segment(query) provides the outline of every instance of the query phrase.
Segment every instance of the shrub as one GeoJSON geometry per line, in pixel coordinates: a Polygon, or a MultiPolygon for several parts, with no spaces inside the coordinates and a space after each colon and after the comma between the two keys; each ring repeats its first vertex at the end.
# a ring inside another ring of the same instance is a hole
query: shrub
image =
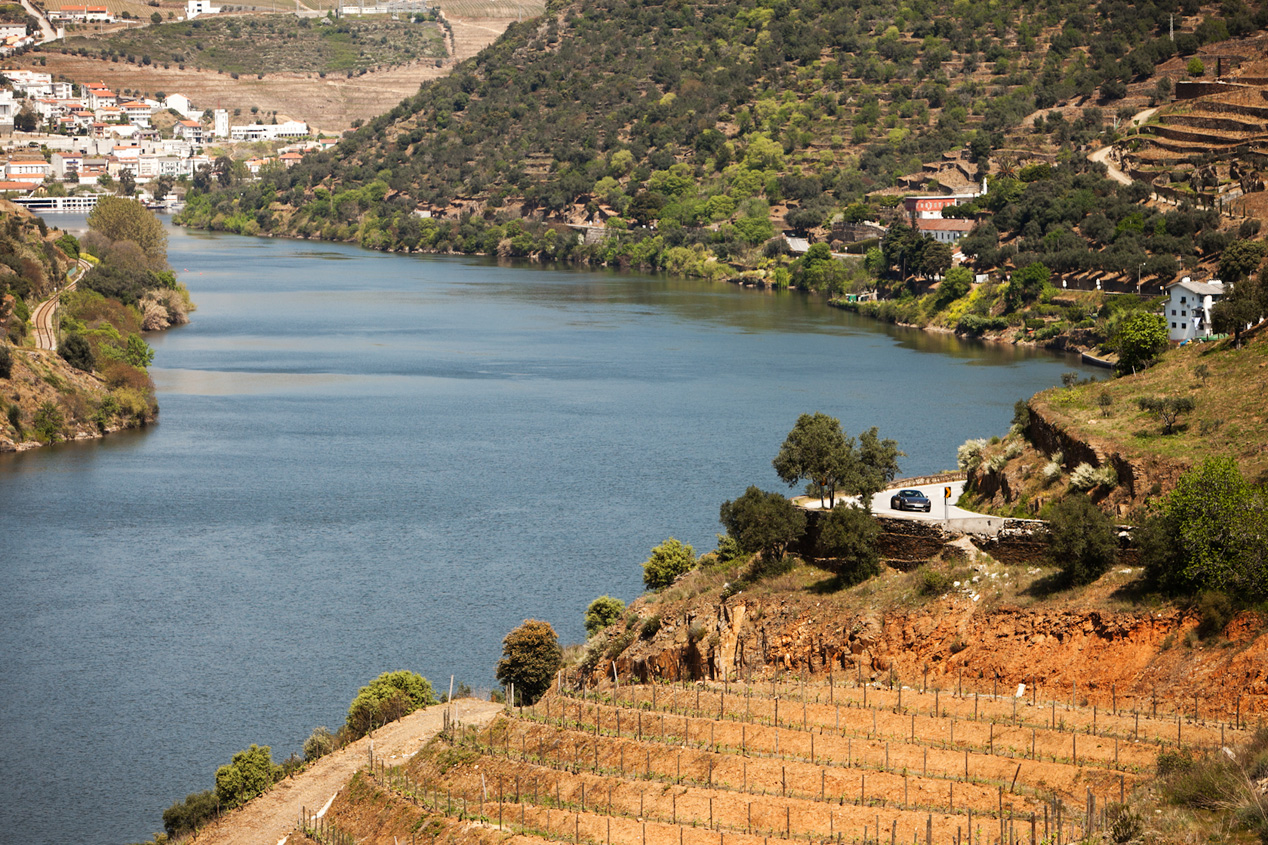
{"type": "Polygon", "coordinates": [[[592,636],[596,633],[617,621],[626,607],[622,600],[604,595],[591,602],[585,613],[585,627],[588,635],[592,636]]]}
{"type": "Polygon", "coordinates": [[[531,704],[536,702],[548,689],[562,662],[562,651],[555,632],[549,623],[529,618],[506,636],[503,642],[503,658],[497,663],[496,678],[505,685],[514,684],[517,703],[531,704]]]}
{"type": "Polygon", "coordinates": [[[1233,601],[1227,594],[1217,591],[1206,591],[1198,598],[1197,610],[1201,620],[1197,629],[1198,635],[1204,639],[1221,633],[1232,619],[1236,611],[1233,601]]]}
{"type": "Polygon", "coordinates": [[[32,419],[32,428],[37,437],[41,442],[50,443],[56,442],[62,438],[65,421],[61,409],[51,401],[46,401],[39,406],[32,419]]]}
{"type": "Polygon", "coordinates": [[[436,704],[437,700],[431,685],[423,676],[407,670],[384,672],[360,690],[348,709],[347,726],[353,737],[359,737],[378,727],[398,719],[420,708],[436,704]]]}
{"type": "Polygon", "coordinates": [[[880,558],[877,546],[880,530],[876,520],[867,509],[851,505],[838,505],[824,518],[818,541],[820,554],[839,561],[855,582],[861,581],[880,573],[880,558]]]}
{"type": "Polygon", "coordinates": [[[955,580],[950,573],[935,568],[927,564],[921,566],[916,570],[915,577],[917,590],[921,595],[931,597],[942,596],[951,590],[955,580]]]}
{"type": "Polygon", "coordinates": [[[191,833],[216,816],[218,804],[216,793],[211,789],[201,792],[189,794],[183,801],[174,802],[162,815],[164,828],[170,838],[186,833],[191,833]]]}
{"type": "Polygon", "coordinates": [[[669,586],[681,575],[695,567],[697,563],[692,546],[683,543],[671,537],[652,549],[651,556],[643,565],[643,578],[645,586],[651,590],[659,590],[669,586]]]}
{"type": "Polygon", "coordinates": [[[314,729],[303,745],[304,759],[310,763],[334,751],[336,746],[336,738],[324,725],[314,729]]]}
{"type": "Polygon", "coordinates": [[[11,378],[12,364],[12,354],[9,346],[4,344],[0,344],[0,378],[7,379],[11,378]]]}
{"type": "Polygon", "coordinates": [[[718,562],[724,564],[729,563],[743,556],[744,552],[737,540],[728,534],[717,534],[718,543],[715,552],[718,562]]]}
{"type": "Polygon", "coordinates": [[[1103,417],[1109,417],[1113,403],[1113,398],[1108,392],[1102,391],[1098,396],[1096,401],[1103,417]]]}
{"type": "Polygon", "coordinates": [[[797,540],[805,532],[806,514],[785,497],[777,493],[764,491],[751,485],[742,496],[733,501],[725,501],[720,508],[720,521],[745,552],[752,553],[757,552],[777,560],[783,557],[789,545],[797,540]]]}
{"type": "Polygon", "coordinates": [[[969,471],[975,470],[980,466],[982,459],[982,452],[987,442],[983,439],[970,439],[957,448],[957,464],[960,470],[969,471]]]}
{"type": "Polygon", "coordinates": [[[1094,468],[1089,463],[1080,463],[1071,474],[1070,485],[1072,489],[1080,491],[1090,490],[1099,487],[1111,488],[1117,485],[1118,481],[1117,471],[1109,464],[1094,468]]]}
{"type": "Polygon", "coordinates": [[[652,638],[660,630],[662,623],[660,615],[654,615],[649,617],[642,623],[639,634],[641,639],[647,640],[652,638]]]}
{"type": "Polygon", "coordinates": [[[271,747],[252,744],[249,748],[234,754],[231,763],[218,769],[215,776],[215,794],[222,808],[227,809],[238,807],[267,790],[274,781],[274,769],[271,758],[271,747]]]}
{"type": "Polygon", "coordinates": [[[1156,415],[1163,424],[1163,434],[1167,435],[1173,432],[1179,416],[1192,411],[1195,407],[1193,399],[1187,396],[1179,397],[1141,397],[1136,402],[1141,410],[1156,415]]]}
{"type": "Polygon", "coordinates": [[[1109,518],[1086,497],[1076,495],[1068,497],[1050,508],[1047,513],[1049,537],[1048,557],[1051,563],[1058,567],[1071,585],[1089,584],[1107,571],[1117,561],[1118,543],[1114,528],[1109,518]]]}
{"type": "Polygon", "coordinates": [[[86,338],[77,332],[72,332],[65,337],[59,346],[58,353],[70,366],[85,372],[91,372],[95,366],[95,359],[91,348],[86,338]]]}

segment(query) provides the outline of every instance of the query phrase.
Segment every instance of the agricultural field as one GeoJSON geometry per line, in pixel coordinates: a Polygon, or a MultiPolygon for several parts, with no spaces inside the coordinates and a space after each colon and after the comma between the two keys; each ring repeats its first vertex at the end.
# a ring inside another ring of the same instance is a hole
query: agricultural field
{"type": "MultiPolygon", "coordinates": [[[[409,761],[378,760],[357,775],[320,820],[304,811],[300,826],[325,841],[416,842],[447,838],[645,845],[769,845],[770,841],[972,844],[1080,842],[1124,823],[1120,807],[1138,805],[1162,753],[1240,743],[1248,734],[1238,703],[1233,713],[1177,712],[1148,699],[1127,702],[1111,690],[1088,707],[1075,688],[1036,691],[974,679],[980,690],[957,678],[945,690],[921,682],[873,684],[839,676],[740,683],[621,685],[586,691],[553,691],[533,707],[513,710],[483,729],[453,727],[409,761]]],[[[1159,825],[1159,820],[1132,815],[1132,825],[1159,825]]]]}
{"type": "Polygon", "coordinates": [[[334,23],[321,23],[280,15],[216,17],[155,25],[102,37],[72,37],[60,48],[63,53],[142,65],[190,67],[224,73],[262,75],[278,72],[305,73],[355,73],[378,67],[400,66],[423,59],[443,59],[447,54],[439,26],[431,22],[416,23],[383,19],[347,19],[334,23]]]}

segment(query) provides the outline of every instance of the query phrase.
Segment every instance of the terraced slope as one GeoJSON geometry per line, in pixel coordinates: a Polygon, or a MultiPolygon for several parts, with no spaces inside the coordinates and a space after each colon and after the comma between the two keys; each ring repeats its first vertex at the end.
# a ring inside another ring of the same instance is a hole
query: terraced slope
{"type": "Polygon", "coordinates": [[[1003,692],[972,691],[960,681],[951,689],[864,685],[836,676],[807,682],[791,677],[762,682],[619,686],[581,692],[555,691],[533,707],[507,713],[485,729],[452,729],[402,766],[379,760],[356,776],[321,819],[305,823],[326,841],[392,842],[439,841],[582,842],[627,845],[769,845],[770,841],[957,842],[1078,841],[1104,827],[1106,805],[1121,801],[1151,775],[1159,750],[1230,743],[1242,736],[1231,714],[1156,712],[1146,701],[1137,710],[1077,706],[1077,691],[1003,692]]]}

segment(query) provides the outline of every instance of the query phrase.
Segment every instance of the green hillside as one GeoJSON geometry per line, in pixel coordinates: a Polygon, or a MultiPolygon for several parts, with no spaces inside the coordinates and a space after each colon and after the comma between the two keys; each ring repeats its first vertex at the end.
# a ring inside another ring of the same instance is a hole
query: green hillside
{"type": "Polygon", "coordinates": [[[494,45],[344,140],[334,151],[255,182],[192,197],[182,223],[249,234],[264,231],[360,243],[378,249],[476,252],[637,265],[712,276],[748,271],[764,283],[845,292],[879,274],[929,276],[946,268],[950,250],[928,242],[890,244],[853,269],[811,257],[793,264],[774,235],[783,229],[845,243],[832,224],[894,216],[896,179],[962,149],[972,178],[993,174],[980,216],[994,219],[971,244],[979,269],[1009,268],[1040,260],[1050,267],[1149,273],[1166,282],[1187,266],[1210,260],[1227,241],[1215,215],[1182,208],[1163,214],[1142,208],[1148,190],[1109,183],[1084,152],[1113,136],[1113,121],[1166,94],[1151,76],[1158,64],[1209,41],[1254,32],[1268,16],[1235,0],[1207,13],[1193,2],[913,3],[890,0],[844,4],[746,0],[700,5],[582,0],[551,5],[544,17],[514,25],[494,45]],[[620,236],[583,246],[559,225],[598,219],[620,236]],[[1172,16],[1184,40],[1166,36],[1172,16]]]}

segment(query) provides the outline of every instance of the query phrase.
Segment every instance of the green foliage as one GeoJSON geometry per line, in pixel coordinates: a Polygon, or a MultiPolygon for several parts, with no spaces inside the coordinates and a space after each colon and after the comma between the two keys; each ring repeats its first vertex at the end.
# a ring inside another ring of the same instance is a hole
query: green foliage
{"type": "Polygon", "coordinates": [[[399,670],[384,673],[359,690],[349,708],[346,725],[352,737],[359,737],[378,727],[398,719],[422,707],[431,706],[437,702],[432,686],[424,677],[408,670],[399,670]]]}
{"type": "Polygon", "coordinates": [[[1141,410],[1157,416],[1163,425],[1163,434],[1168,435],[1174,432],[1175,426],[1180,415],[1191,412],[1195,406],[1193,399],[1187,396],[1149,396],[1138,398],[1137,403],[1141,410]]]}
{"type": "Polygon", "coordinates": [[[496,666],[496,678],[505,685],[514,684],[517,703],[534,704],[548,689],[562,663],[562,651],[556,634],[548,622],[533,619],[529,619],[508,634],[503,641],[503,656],[496,666]]]}
{"type": "Polygon", "coordinates": [[[1163,591],[1188,592],[1206,589],[1217,590],[1254,600],[1268,595],[1268,548],[1261,539],[1268,535],[1268,493],[1247,483],[1231,458],[1211,458],[1182,475],[1175,487],[1140,529],[1137,536],[1148,579],[1163,591]]]}
{"type": "Polygon", "coordinates": [[[852,505],[839,504],[824,516],[818,540],[818,552],[821,556],[838,561],[845,571],[851,574],[855,583],[880,573],[880,557],[877,545],[880,533],[879,525],[868,509],[852,505]]]}
{"type": "Polygon", "coordinates": [[[163,813],[162,818],[165,830],[170,838],[193,832],[216,816],[219,806],[216,792],[212,790],[188,794],[184,800],[175,802],[163,813]]]}
{"type": "Polygon", "coordinates": [[[1048,558],[1053,565],[1059,567],[1069,584],[1076,586],[1091,583],[1110,569],[1118,558],[1118,541],[1114,527],[1109,518],[1084,495],[1071,495],[1051,507],[1046,514],[1049,535],[1048,558]]]}
{"type": "MultiPolygon", "coordinates": [[[[838,419],[817,411],[813,414],[802,414],[786,438],[773,462],[777,475],[791,487],[801,480],[810,480],[819,493],[821,504],[833,507],[838,486],[844,486],[853,471],[853,440],[846,437],[838,419]]],[[[736,532],[731,531],[732,536],[740,537],[736,532]]]]}
{"type": "MultiPolygon", "coordinates": [[[[1258,323],[1263,317],[1268,316],[1268,281],[1265,277],[1265,273],[1262,271],[1254,276],[1248,276],[1237,283],[1233,287],[1213,308],[1212,318],[1215,329],[1221,332],[1234,334],[1236,345],[1241,346],[1241,335],[1246,326],[1258,323]]],[[[1203,381],[1206,376],[1198,375],[1203,381]]]]}
{"type": "Polygon", "coordinates": [[[215,795],[222,809],[232,809],[242,805],[267,790],[275,780],[270,747],[252,744],[249,748],[234,754],[231,763],[219,768],[215,775],[215,795]]]}
{"type": "Polygon", "coordinates": [[[801,537],[805,530],[806,515],[785,497],[777,493],[764,491],[751,485],[742,496],[733,501],[725,501],[720,508],[720,521],[742,550],[747,553],[760,553],[765,557],[777,560],[783,557],[789,545],[801,537]]]}
{"type": "Polygon", "coordinates": [[[167,234],[157,216],[138,201],[117,197],[102,197],[87,218],[89,227],[112,242],[126,241],[136,244],[149,262],[152,270],[163,269],[166,265],[167,234]]]}
{"type": "Polygon", "coordinates": [[[939,285],[935,300],[935,305],[940,311],[953,302],[963,297],[969,292],[973,278],[972,272],[964,266],[956,266],[947,271],[942,281],[939,285]]]}
{"type": "Polygon", "coordinates": [[[12,356],[11,347],[6,344],[0,344],[0,378],[7,379],[11,377],[13,357],[12,356]]]}
{"type": "Polygon", "coordinates": [[[65,418],[59,406],[51,401],[45,401],[38,408],[32,418],[32,429],[39,441],[46,443],[54,443],[62,439],[65,426],[65,418]]]}
{"type": "Polygon", "coordinates": [[[612,624],[619,620],[625,608],[625,603],[621,600],[604,594],[592,601],[585,612],[585,627],[588,635],[592,636],[612,624]]]}
{"type": "Polygon", "coordinates": [[[1114,342],[1119,352],[1118,370],[1122,373],[1130,373],[1147,367],[1169,344],[1166,319],[1160,315],[1142,312],[1137,312],[1120,321],[1114,342]]]}
{"type": "Polygon", "coordinates": [[[312,762],[334,751],[336,747],[336,737],[324,726],[320,726],[314,729],[303,745],[304,760],[312,762]]]}
{"type": "Polygon", "coordinates": [[[1243,279],[1249,276],[1259,267],[1268,251],[1268,242],[1238,239],[1232,242],[1221,253],[1219,266],[1220,278],[1226,283],[1235,285],[1243,279]]]}
{"type": "Polygon", "coordinates": [[[744,555],[744,551],[737,540],[728,534],[717,534],[717,547],[715,551],[715,555],[720,563],[725,564],[729,563],[744,555]]]}
{"type": "Polygon", "coordinates": [[[59,355],[73,367],[85,372],[92,372],[96,363],[89,342],[79,333],[70,333],[62,341],[58,349],[59,355]]]}
{"type": "Polygon", "coordinates": [[[648,640],[655,636],[660,630],[662,622],[660,615],[658,614],[645,619],[641,625],[639,634],[641,639],[648,640]]]}
{"type": "Polygon", "coordinates": [[[683,543],[671,537],[652,549],[650,558],[643,563],[643,580],[646,588],[650,590],[660,590],[671,585],[678,577],[694,568],[697,564],[692,546],[683,543]]]}
{"type": "Polygon", "coordinates": [[[1041,262],[1032,262],[1014,273],[1005,291],[1005,302],[1009,311],[1014,311],[1038,299],[1051,275],[1051,270],[1041,262]]]}

